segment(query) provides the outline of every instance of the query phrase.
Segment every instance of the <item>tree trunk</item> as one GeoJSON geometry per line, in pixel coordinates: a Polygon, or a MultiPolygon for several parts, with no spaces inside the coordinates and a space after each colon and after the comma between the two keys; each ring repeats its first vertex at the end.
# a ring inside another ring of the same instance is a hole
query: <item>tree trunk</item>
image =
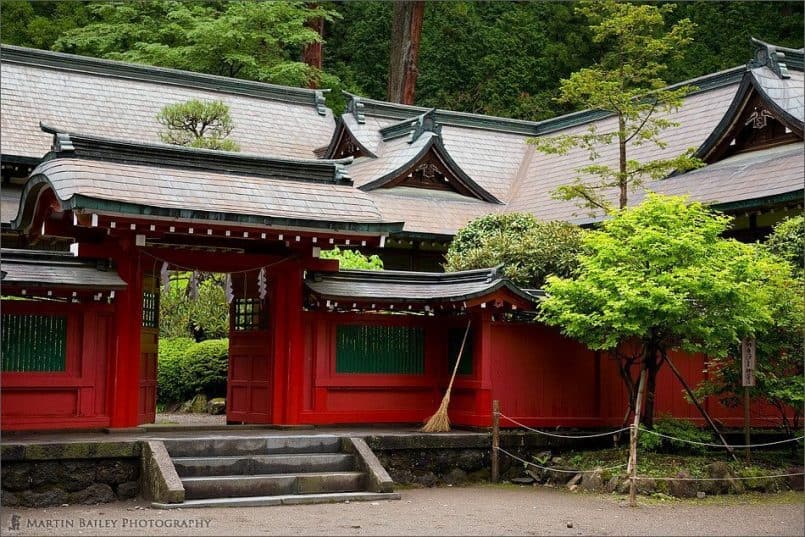
{"type": "MultiPolygon", "coordinates": [[[[308,65],[320,71],[323,65],[323,40],[305,45],[303,52],[303,62],[308,65]]],[[[324,19],[320,17],[307,20],[305,26],[315,31],[323,38],[324,30],[324,19]]],[[[311,77],[307,85],[312,89],[318,88],[318,81],[315,77],[311,77]]],[[[307,5],[311,8],[317,7],[317,3],[311,3],[307,5]]]]}
{"type": "Polygon", "coordinates": [[[424,12],[425,1],[395,0],[393,8],[392,31],[389,70],[388,95],[388,101],[410,105],[414,103],[416,80],[418,75],[417,63],[424,12]]]}
{"type": "Polygon", "coordinates": [[[652,343],[646,347],[645,366],[647,374],[646,393],[646,400],[642,418],[642,421],[647,428],[652,429],[653,425],[655,402],[656,380],[659,365],[657,361],[657,347],[652,343]]]}
{"type": "MultiPolygon", "coordinates": [[[[623,209],[627,206],[628,200],[628,188],[627,165],[626,142],[626,127],[624,115],[619,114],[618,118],[619,122],[619,131],[618,135],[619,149],[619,174],[618,178],[619,194],[619,208],[623,209]]],[[[651,374],[649,371],[649,378],[651,378],[651,374]]]]}

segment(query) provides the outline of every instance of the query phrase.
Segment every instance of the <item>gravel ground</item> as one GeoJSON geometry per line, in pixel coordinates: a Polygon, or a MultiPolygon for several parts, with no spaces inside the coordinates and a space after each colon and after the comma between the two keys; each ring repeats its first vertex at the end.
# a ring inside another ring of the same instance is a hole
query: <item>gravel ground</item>
{"type": "Polygon", "coordinates": [[[214,415],[203,413],[158,413],[156,416],[156,424],[198,425],[226,425],[226,415],[214,415]]]}
{"type": "Polygon", "coordinates": [[[623,506],[620,500],[611,496],[575,494],[553,489],[509,486],[477,486],[402,490],[402,501],[251,508],[190,509],[166,511],[149,509],[146,502],[122,502],[97,506],[70,506],[36,510],[4,508],[0,520],[0,532],[4,535],[396,535],[795,535],[805,535],[805,495],[794,493],[761,497],[757,496],[712,498],[702,501],[654,501],[635,509],[623,506]],[[15,514],[20,529],[11,530],[15,514]]]}

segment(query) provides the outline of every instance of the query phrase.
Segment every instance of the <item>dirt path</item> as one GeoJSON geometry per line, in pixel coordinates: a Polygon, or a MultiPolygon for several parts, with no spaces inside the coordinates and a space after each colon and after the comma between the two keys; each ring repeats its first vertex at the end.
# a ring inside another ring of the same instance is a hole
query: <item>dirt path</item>
{"type": "Polygon", "coordinates": [[[18,535],[572,535],[805,535],[805,496],[791,493],[778,496],[718,498],[703,502],[679,501],[648,505],[635,509],[621,506],[615,497],[576,494],[541,488],[502,486],[481,486],[477,487],[403,490],[401,501],[384,502],[254,508],[189,509],[168,511],[152,510],[143,502],[125,502],[95,506],[70,506],[40,510],[3,508],[0,533],[7,536],[18,535]],[[20,529],[11,531],[13,515],[17,515],[20,529]]]}

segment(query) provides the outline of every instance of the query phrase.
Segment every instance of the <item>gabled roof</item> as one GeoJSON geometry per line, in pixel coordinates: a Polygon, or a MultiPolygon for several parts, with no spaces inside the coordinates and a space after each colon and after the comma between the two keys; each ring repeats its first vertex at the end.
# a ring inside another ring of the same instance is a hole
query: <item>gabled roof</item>
{"type": "Polygon", "coordinates": [[[94,135],[143,142],[158,142],[162,128],[156,120],[157,113],[166,105],[193,99],[220,100],[229,106],[235,127],[231,135],[244,151],[312,159],[314,149],[328,143],[334,123],[331,111],[325,107],[323,91],[287,87],[204,74],[3,45],[1,61],[0,97],[2,101],[2,155],[40,159],[48,150],[51,140],[38,129],[39,122],[73,126],[75,130],[94,135]]]}
{"type": "Polygon", "coordinates": [[[458,304],[472,306],[499,291],[505,292],[522,307],[536,303],[538,297],[521,289],[505,278],[498,268],[492,268],[458,272],[436,273],[401,271],[376,271],[348,270],[336,272],[310,272],[305,281],[306,288],[320,300],[328,301],[332,307],[338,301],[347,309],[354,303],[374,303],[373,309],[382,309],[389,304],[422,305],[436,306],[458,304]]]}
{"type": "Polygon", "coordinates": [[[354,188],[344,169],[345,161],[302,160],[198,149],[160,144],[144,144],[49,130],[53,135],[53,150],[34,171],[25,188],[14,228],[25,229],[31,224],[39,193],[45,188],[52,189],[63,210],[83,211],[165,218],[301,228],[359,231],[366,233],[386,233],[400,229],[402,224],[384,222],[374,203],[362,192],[354,188]]]}
{"type": "Polygon", "coordinates": [[[96,260],[80,259],[69,253],[64,253],[30,250],[4,249],[0,251],[2,262],[2,286],[9,287],[51,289],[86,290],[121,290],[126,288],[126,284],[114,270],[96,260]]]}
{"type": "MultiPolygon", "coordinates": [[[[803,136],[803,121],[805,117],[805,80],[802,69],[803,50],[784,49],[753,39],[755,47],[755,58],[749,62],[738,89],[728,109],[714,129],[697,150],[696,156],[709,163],[720,157],[739,133],[748,124],[749,112],[771,116],[790,131],[801,141],[803,136]],[[788,69],[785,62],[791,63],[793,69],[788,69]],[[758,110],[748,110],[751,105],[758,110]]],[[[762,117],[762,125],[766,126],[766,118],[762,117]]]]}

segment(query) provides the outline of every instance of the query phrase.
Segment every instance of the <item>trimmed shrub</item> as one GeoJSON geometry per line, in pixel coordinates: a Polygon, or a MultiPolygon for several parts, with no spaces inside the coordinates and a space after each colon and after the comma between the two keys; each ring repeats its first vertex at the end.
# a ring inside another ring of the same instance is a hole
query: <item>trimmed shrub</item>
{"type": "Polygon", "coordinates": [[[158,366],[158,403],[165,404],[186,401],[198,393],[203,393],[209,397],[221,397],[226,395],[226,386],[228,363],[228,339],[209,340],[197,343],[191,338],[182,337],[178,338],[162,338],[159,343],[158,366]]]}
{"type": "Polygon", "coordinates": [[[203,393],[209,398],[226,396],[226,388],[228,365],[228,339],[205,340],[195,344],[186,351],[184,357],[184,373],[186,380],[186,385],[192,395],[203,393]]]}

